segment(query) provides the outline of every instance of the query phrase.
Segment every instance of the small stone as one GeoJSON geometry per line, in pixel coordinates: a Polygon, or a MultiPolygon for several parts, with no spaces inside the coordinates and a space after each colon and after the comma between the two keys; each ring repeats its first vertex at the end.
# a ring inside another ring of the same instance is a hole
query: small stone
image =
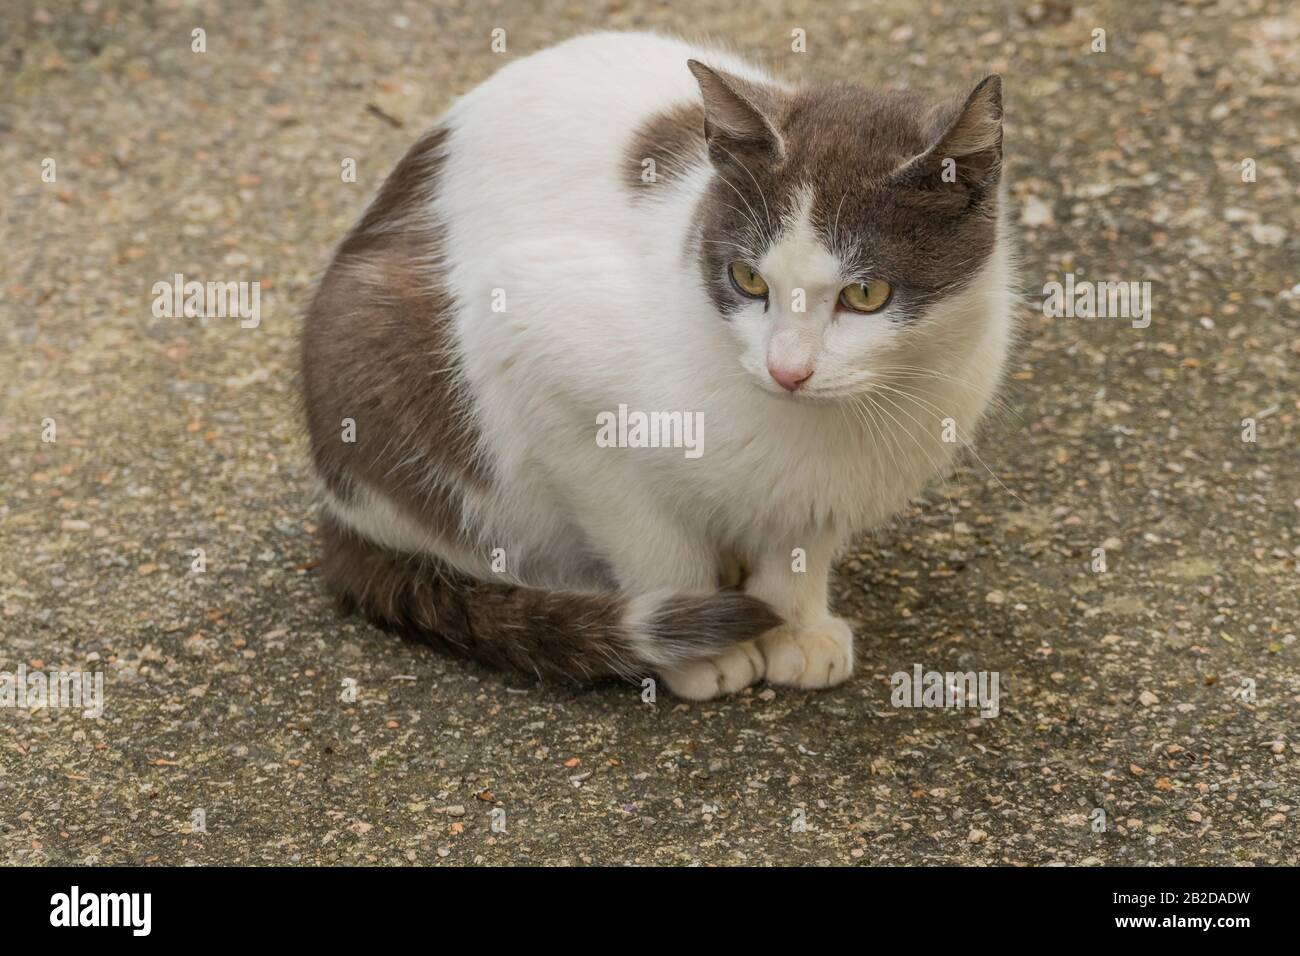
{"type": "Polygon", "coordinates": [[[1264,223],[1257,223],[1251,227],[1251,235],[1254,240],[1261,244],[1273,246],[1281,245],[1286,240],[1286,231],[1282,226],[1264,223]]]}
{"type": "Polygon", "coordinates": [[[1021,223],[1030,228],[1051,225],[1055,223],[1054,213],[1051,205],[1039,197],[1030,195],[1026,197],[1023,203],[1021,213],[1021,223]]]}

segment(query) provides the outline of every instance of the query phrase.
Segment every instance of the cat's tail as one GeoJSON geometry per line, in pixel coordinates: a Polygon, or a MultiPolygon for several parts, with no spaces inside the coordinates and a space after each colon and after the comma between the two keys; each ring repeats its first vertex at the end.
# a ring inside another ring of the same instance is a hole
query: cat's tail
{"type": "Polygon", "coordinates": [[[784,621],[767,604],[740,591],[726,590],[704,595],[655,594],[632,598],[611,592],[550,591],[469,577],[438,561],[385,549],[326,519],[322,530],[325,538],[324,577],[346,611],[357,611],[376,624],[401,632],[451,654],[542,679],[570,681],[609,676],[636,678],[715,655],[738,642],[754,638],[784,621]]]}

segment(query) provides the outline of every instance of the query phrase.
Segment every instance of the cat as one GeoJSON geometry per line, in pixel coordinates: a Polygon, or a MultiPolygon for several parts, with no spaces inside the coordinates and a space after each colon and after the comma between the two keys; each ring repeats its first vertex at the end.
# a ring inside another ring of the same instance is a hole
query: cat
{"type": "Polygon", "coordinates": [[[889,520],[950,461],[998,390],[1012,336],[1011,254],[1003,220],[1001,79],[990,75],[963,99],[933,103],[916,92],[881,92],[850,85],[795,87],[726,52],[648,33],[596,33],[517,59],[458,100],[400,161],[334,254],[305,316],[301,357],[305,409],[322,503],[323,577],[344,608],[449,652],[543,679],[658,676],[675,695],[701,701],[760,682],[819,689],[845,681],[854,666],[853,632],[828,609],[828,580],[836,554],[854,534],[889,520]],[[597,440],[598,424],[624,407],[642,415],[695,416],[703,453],[597,440]]]}

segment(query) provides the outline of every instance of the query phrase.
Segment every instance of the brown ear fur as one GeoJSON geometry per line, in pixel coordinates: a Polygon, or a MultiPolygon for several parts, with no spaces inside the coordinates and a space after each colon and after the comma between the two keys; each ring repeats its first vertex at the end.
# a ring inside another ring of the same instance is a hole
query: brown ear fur
{"type": "Polygon", "coordinates": [[[954,116],[946,109],[941,108],[935,121],[940,131],[935,144],[902,167],[895,176],[913,186],[953,191],[978,187],[996,181],[1000,173],[1002,153],[1002,111],[1001,77],[991,74],[977,85],[954,116]]]}
{"type": "Polygon", "coordinates": [[[774,121],[777,105],[770,91],[761,86],[713,69],[695,60],[688,60],[687,64],[699,84],[704,104],[705,136],[713,161],[725,163],[730,158],[745,155],[776,159],[783,154],[783,145],[774,121]]]}

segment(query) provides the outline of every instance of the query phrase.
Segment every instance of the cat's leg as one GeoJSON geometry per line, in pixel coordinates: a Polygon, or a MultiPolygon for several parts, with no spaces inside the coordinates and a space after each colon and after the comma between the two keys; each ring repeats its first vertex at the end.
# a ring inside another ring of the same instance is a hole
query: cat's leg
{"type": "Polygon", "coordinates": [[[757,558],[753,572],[746,583],[746,591],[770,604],[788,623],[759,637],[758,644],[764,658],[766,678],[769,682],[810,689],[832,686],[848,678],[853,668],[853,633],[846,622],[830,613],[828,606],[829,576],[832,562],[841,540],[835,532],[828,530],[797,538],[770,544],[757,558]]]}
{"type": "MultiPolygon", "coordinates": [[[[707,593],[717,589],[720,571],[716,556],[704,541],[666,529],[665,524],[659,524],[652,535],[637,542],[635,556],[625,555],[620,575],[629,574],[625,584],[644,588],[647,582],[655,582],[656,587],[687,593],[707,593]]],[[[765,673],[763,657],[754,641],[745,641],[728,648],[716,656],[661,670],[660,677],[675,696],[691,700],[706,700],[736,692],[761,680],[765,673]]]]}
{"type": "MultiPolygon", "coordinates": [[[[626,510],[616,520],[588,522],[587,531],[612,564],[623,591],[636,594],[663,593],[705,594],[718,590],[720,571],[718,556],[703,537],[689,531],[662,512],[628,514],[626,510]]],[[[754,641],[744,641],[729,648],[717,656],[662,670],[659,675],[673,695],[692,700],[704,700],[735,692],[761,680],[764,674],[763,659],[754,641]]]]}
{"type": "Polygon", "coordinates": [[[718,586],[722,588],[743,588],[750,572],[748,565],[744,557],[731,550],[724,550],[720,558],[720,567],[718,581],[718,586]]]}

